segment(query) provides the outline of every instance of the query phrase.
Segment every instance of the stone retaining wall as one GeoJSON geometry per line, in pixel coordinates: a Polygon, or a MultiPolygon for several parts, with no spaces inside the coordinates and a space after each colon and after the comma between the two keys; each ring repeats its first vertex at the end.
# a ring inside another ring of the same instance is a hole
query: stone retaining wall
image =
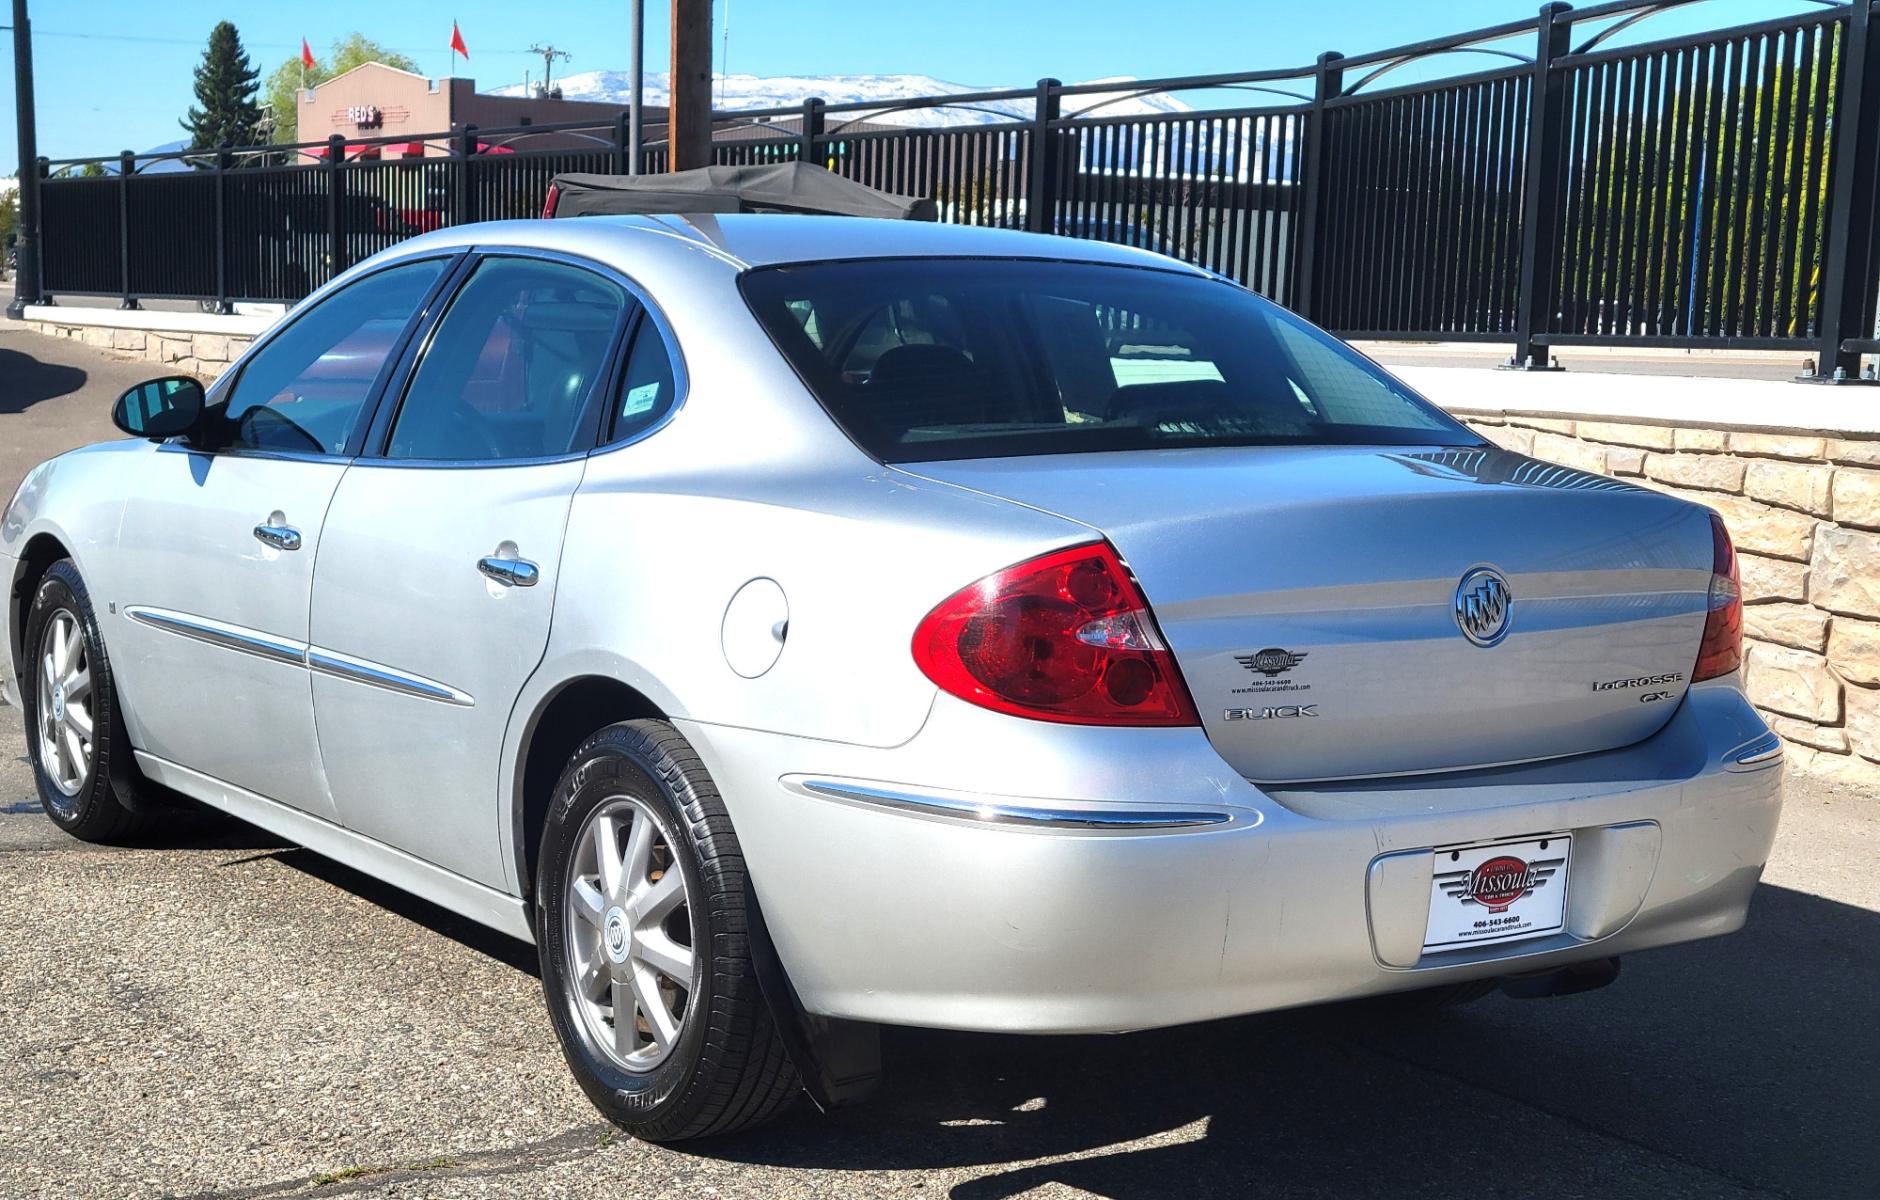
{"type": "Polygon", "coordinates": [[[1642,484],[1714,508],[1726,521],[1738,553],[1745,605],[1746,685],[1751,699],[1790,747],[1790,765],[1872,787],[1880,786],[1880,440],[1537,417],[1459,412],[1455,413],[1498,445],[1545,460],[1642,484]]]}
{"type": "Polygon", "coordinates": [[[251,336],[228,334],[151,331],[35,320],[28,323],[32,329],[49,336],[67,338],[119,354],[143,358],[160,365],[171,373],[194,376],[207,382],[219,376],[254,341],[251,336]]]}

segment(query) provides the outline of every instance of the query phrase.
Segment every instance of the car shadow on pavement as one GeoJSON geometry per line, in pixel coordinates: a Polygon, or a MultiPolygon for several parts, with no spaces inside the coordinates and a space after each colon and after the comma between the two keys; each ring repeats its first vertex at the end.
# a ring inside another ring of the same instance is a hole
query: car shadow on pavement
{"type": "Polygon", "coordinates": [[[0,349],[0,380],[5,380],[5,386],[0,388],[0,414],[18,414],[40,402],[55,399],[79,391],[89,378],[85,370],[67,365],[45,362],[29,354],[9,349],[0,349]]]}
{"type": "Polygon", "coordinates": [[[523,973],[539,978],[535,948],[531,945],[449,911],[408,892],[318,854],[296,846],[288,846],[272,854],[277,861],[359,897],[523,973]]]}

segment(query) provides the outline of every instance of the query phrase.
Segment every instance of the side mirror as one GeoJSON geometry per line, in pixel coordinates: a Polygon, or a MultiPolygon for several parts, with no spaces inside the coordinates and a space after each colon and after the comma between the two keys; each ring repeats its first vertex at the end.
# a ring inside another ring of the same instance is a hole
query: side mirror
{"type": "Polygon", "coordinates": [[[113,406],[112,419],[117,428],[135,437],[159,440],[192,434],[200,427],[205,405],[205,397],[201,384],[193,378],[174,376],[149,381],[134,386],[121,395],[113,406]]]}

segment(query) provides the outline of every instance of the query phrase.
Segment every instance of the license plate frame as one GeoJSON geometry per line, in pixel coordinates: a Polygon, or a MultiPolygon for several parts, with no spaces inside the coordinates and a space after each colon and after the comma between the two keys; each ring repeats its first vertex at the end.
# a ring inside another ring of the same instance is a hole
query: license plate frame
{"type": "Polygon", "coordinates": [[[1566,832],[1480,844],[1436,848],[1433,853],[1430,905],[1424,936],[1424,952],[1440,952],[1487,944],[1499,945],[1547,936],[1564,930],[1571,873],[1572,836],[1566,832]]]}

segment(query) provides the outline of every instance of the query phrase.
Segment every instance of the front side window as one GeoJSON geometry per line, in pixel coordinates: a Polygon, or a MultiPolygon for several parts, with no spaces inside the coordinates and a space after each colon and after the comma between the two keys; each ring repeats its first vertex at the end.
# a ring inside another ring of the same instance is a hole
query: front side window
{"type": "Polygon", "coordinates": [[[1101,264],[1020,260],[880,259],[763,268],[744,273],[740,285],[755,315],[837,423],[868,452],[887,462],[1224,445],[1315,444],[1480,445],[1480,439],[1341,342],[1266,300],[1225,282],[1185,273],[1101,264]]]}
{"type": "Polygon", "coordinates": [[[388,453],[391,458],[467,461],[528,459],[564,455],[580,448],[589,397],[604,372],[628,298],[623,289],[587,269],[534,259],[493,257],[481,262],[451,301],[412,375],[393,425],[388,453]]]}
{"type": "Polygon", "coordinates": [[[448,264],[444,259],[427,259],[381,270],[333,293],[299,316],[247,360],[226,398],[206,411],[206,427],[215,448],[334,455],[357,453],[352,441],[358,418],[390,353],[448,264]]]}

